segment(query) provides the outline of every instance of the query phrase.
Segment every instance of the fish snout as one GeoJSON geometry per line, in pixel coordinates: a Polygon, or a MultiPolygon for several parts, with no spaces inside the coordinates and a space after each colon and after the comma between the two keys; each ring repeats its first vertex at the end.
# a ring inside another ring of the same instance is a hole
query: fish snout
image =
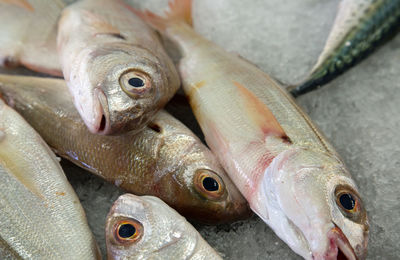
{"type": "Polygon", "coordinates": [[[317,252],[313,252],[312,257],[313,259],[318,260],[360,260],[364,258],[358,258],[353,248],[348,240],[342,231],[339,227],[335,226],[328,231],[327,235],[328,239],[328,243],[326,251],[321,253],[317,252]]]}

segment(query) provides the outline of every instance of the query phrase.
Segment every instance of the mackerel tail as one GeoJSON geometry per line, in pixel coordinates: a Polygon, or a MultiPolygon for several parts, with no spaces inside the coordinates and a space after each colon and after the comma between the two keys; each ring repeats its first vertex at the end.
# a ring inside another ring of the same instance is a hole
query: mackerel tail
{"type": "Polygon", "coordinates": [[[309,77],[301,84],[294,86],[290,86],[287,88],[295,98],[296,97],[309,92],[329,82],[365,58],[377,48],[395,36],[400,30],[400,0],[377,0],[369,7],[361,18],[359,23],[351,28],[340,43],[327,58],[320,62],[312,71],[309,77]]]}

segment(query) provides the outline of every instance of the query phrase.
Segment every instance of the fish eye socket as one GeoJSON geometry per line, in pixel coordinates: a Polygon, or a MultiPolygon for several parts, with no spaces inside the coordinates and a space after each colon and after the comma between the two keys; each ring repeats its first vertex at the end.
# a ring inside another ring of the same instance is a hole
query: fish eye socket
{"type": "Polygon", "coordinates": [[[359,223],[363,221],[366,217],[366,215],[365,210],[363,210],[361,201],[358,196],[356,192],[351,187],[343,186],[338,186],[336,189],[335,193],[336,199],[336,203],[338,206],[343,215],[351,220],[359,223]]]}
{"type": "Polygon", "coordinates": [[[143,227],[139,222],[131,220],[121,220],[123,221],[118,221],[115,225],[114,230],[114,234],[115,240],[119,243],[125,244],[129,244],[139,240],[142,235],[143,231],[143,227]]]}
{"type": "Polygon", "coordinates": [[[209,170],[205,169],[201,169],[197,170],[194,177],[194,181],[195,189],[204,197],[208,199],[215,200],[220,200],[223,196],[225,193],[225,186],[221,178],[215,173],[209,170]]]}
{"type": "Polygon", "coordinates": [[[119,83],[123,91],[127,94],[132,97],[136,97],[144,94],[151,90],[151,81],[149,76],[145,73],[139,71],[131,70],[124,73],[120,76],[119,83]]]}

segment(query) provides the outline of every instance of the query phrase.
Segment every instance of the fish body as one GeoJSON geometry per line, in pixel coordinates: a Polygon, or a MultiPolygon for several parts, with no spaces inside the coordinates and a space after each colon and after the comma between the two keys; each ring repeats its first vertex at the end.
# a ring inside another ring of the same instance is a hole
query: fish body
{"type": "Polygon", "coordinates": [[[57,159],[54,154],[41,138],[20,115],[5,104],[0,100],[0,246],[0,259],[101,259],[96,243],[88,226],[85,214],[77,196],[65,176],[57,159]]]}
{"type": "Polygon", "coordinates": [[[0,0],[0,66],[13,67],[21,64],[28,68],[38,72],[41,72],[57,76],[62,76],[62,72],[59,63],[58,56],[56,50],[56,39],[57,23],[64,4],[61,0],[50,1],[40,0],[0,0]]]}
{"type": "Polygon", "coordinates": [[[375,48],[385,41],[392,35],[399,31],[400,21],[400,0],[342,0],[339,5],[338,13],[331,31],[324,48],[310,74],[306,80],[298,86],[293,87],[289,87],[290,92],[295,96],[306,93],[328,82],[364,58],[375,48]]]}
{"type": "Polygon", "coordinates": [[[107,217],[106,228],[106,239],[108,259],[172,259],[176,260],[183,259],[187,260],[192,259],[222,259],[212,247],[206,242],[192,225],[183,217],[158,198],[151,196],[143,196],[141,197],[130,194],[124,194],[115,201],[107,217]]]}
{"type": "Polygon", "coordinates": [[[158,196],[185,216],[197,219],[204,222],[228,222],[249,216],[250,211],[245,200],[230,180],[209,149],[185,126],[165,111],[161,111],[142,132],[137,134],[129,133],[118,136],[110,136],[96,135],[89,132],[73,105],[71,96],[63,80],[28,77],[21,77],[1,75],[0,80],[0,92],[5,98],[41,135],[48,144],[61,156],[116,185],[132,193],[140,195],[151,195],[158,196]],[[205,178],[215,185],[210,188],[202,184],[205,178]]]}
{"type": "Polygon", "coordinates": [[[189,99],[192,108],[205,136],[206,142],[217,157],[237,187],[248,201],[253,211],[258,215],[297,253],[307,259],[336,259],[344,256],[348,259],[361,259],[365,257],[368,238],[368,220],[355,184],[340,158],[324,137],[295,103],[288,93],[266,74],[253,65],[241,58],[231,54],[195,33],[189,25],[191,4],[190,0],[177,0],[170,3],[171,11],[163,18],[149,12],[136,12],[142,17],[175,43],[180,50],[182,57],[179,64],[184,90],[189,99]]]}
{"type": "Polygon", "coordinates": [[[64,77],[73,96],[75,105],[86,125],[92,133],[108,134],[117,134],[135,130],[137,132],[143,129],[154,116],[157,111],[162,108],[178,89],[180,85],[179,77],[172,62],[165,52],[156,33],[143,22],[140,18],[136,17],[122,1],[100,0],[83,0],[75,3],[64,9],[58,26],[57,46],[64,77]]]}

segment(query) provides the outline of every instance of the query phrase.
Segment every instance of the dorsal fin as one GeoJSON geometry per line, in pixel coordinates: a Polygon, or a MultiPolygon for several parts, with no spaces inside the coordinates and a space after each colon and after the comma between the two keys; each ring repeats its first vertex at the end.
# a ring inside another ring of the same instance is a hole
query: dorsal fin
{"type": "Polygon", "coordinates": [[[91,25],[95,29],[96,33],[96,35],[103,34],[117,35],[121,35],[121,33],[119,29],[112,25],[112,24],[102,17],[92,12],[85,10],[83,10],[84,16],[83,16],[86,22],[91,25]]]}
{"type": "Polygon", "coordinates": [[[14,5],[25,9],[29,11],[34,11],[34,7],[26,0],[0,0],[0,3],[4,3],[14,5]]]}
{"type": "Polygon", "coordinates": [[[137,15],[147,22],[157,30],[164,31],[168,23],[182,22],[192,26],[192,15],[191,11],[192,5],[192,0],[173,0],[169,2],[169,6],[170,10],[165,12],[165,17],[159,16],[149,11],[140,11],[133,8],[131,10],[137,15]]]}

